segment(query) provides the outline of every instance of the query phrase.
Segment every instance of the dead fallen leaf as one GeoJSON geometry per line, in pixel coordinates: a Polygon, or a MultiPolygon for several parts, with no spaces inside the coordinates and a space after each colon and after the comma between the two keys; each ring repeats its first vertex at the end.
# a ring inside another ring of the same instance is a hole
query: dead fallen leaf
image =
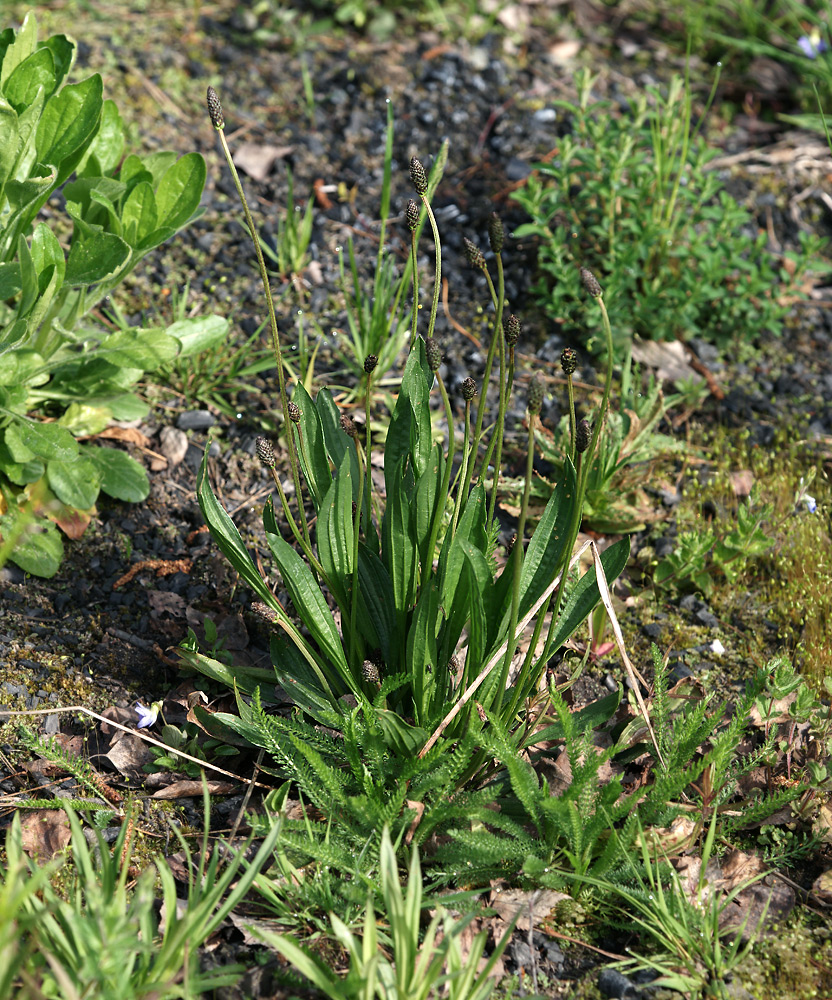
{"type": "Polygon", "coordinates": [[[22,839],[21,846],[28,855],[42,862],[50,859],[57,853],[65,849],[71,838],[71,832],[66,814],[60,809],[50,810],[34,810],[24,816],[21,822],[22,839]]]}
{"type": "Polygon", "coordinates": [[[821,842],[828,843],[832,843],[832,803],[827,802],[820,807],[816,816],[813,822],[813,835],[817,837],[821,842]]]}
{"type": "Polygon", "coordinates": [[[423,802],[418,801],[406,800],[406,807],[415,811],[415,815],[408,829],[404,842],[409,846],[411,842],[420,822],[425,810],[425,806],[423,802]]]}
{"type": "Polygon", "coordinates": [[[519,911],[520,915],[516,927],[528,931],[530,914],[535,928],[541,926],[558,903],[571,898],[568,894],[552,890],[536,890],[531,892],[517,889],[504,889],[495,885],[490,894],[489,904],[506,923],[510,922],[519,911]]]}
{"type": "MultiPolygon", "coordinates": [[[[159,450],[164,457],[168,466],[172,468],[180,464],[184,459],[189,446],[187,435],[181,429],[168,425],[161,428],[159,435],[159,450]]],[[[165,466],[156,459],[151,462],[151,469],[158,471],[154,466],[159,465],[165,466]]]]}
{"type": "Polygon", "coordinates": [[[137,779],[145,777],[142,767],[152,759],[152,753],[149,746],[139,736],[119,731],[118,735],[105,756],[122,775],[128,778],[137,779]]]}
{"type": "Polygon", "coordinates": [[[137,428],[113,426],[105,429],[95,436],[99,438],[111,439],[133,444],[145,448],[150,446],[150,439],[137,428]]]}
{"type": "Polygon", "coordinates": [[[91,511],[83,511],[69,508],[65,508],[58,514],[52,518],[67,537],[73,540],[78,540],[83,536],[91,521],[96,508],[92,507],[91,511]]]}
{"type": "Polygon", "coordinates": [[[279,146],[250,142],[242,142],[235,150],[233,157],[234,164],[252,178],[259,181],[263,181],[267,179],[277,161],[286,157],[294,150],[293,146],[279,146]]]}
{"type": "MultiPolygon", "coordinates": [[[[194,796],[203,796],[203,781],[189,780],[182,779],[175,782],[154,792],[151,797],[155,799],[175,799],[194,796]]],[[[222,794],[229,794],[236,790],[238,786],[234,783],[219,781],[206,781],[206,785],[209,793],[213,795],[222,794]]]]}
{"type": "Polygon", "coordinates": [[[682,343],[678,341],[668,342],[646,341],[635,339],[632,346],[632,354],[633,360],[656,370],[657,376],[663,382],[674,382],[678,380],[686,381],[696,379],[701,380],[692,366],[688,363],[686,351],[682,343]]]}
{"type": "Polygon", "coordinates": [[[722,861],[722,873],[725,879],[725,887],[728,891],[751,880],[763,872],[766,866],[758,854],[748,854],[738,850],[732,850],[725,855],[722,861]]]}
{"type": "Polygon", "coordinates": [[[832,869],[828,869],[819,876],[813,884],[812,889],[813,894],[823,903],[828,906],[832,906],[832,869]]]}
{"type": "Polygon", "coordinates": [[[730,474],[730,480],[734,493],[737,498],[744,498],[749,496],[754,482],[754,476],[752,470],[739,470],[730,474]]]}
{"type": "Polygon", "coordinates": [[[183,617],[186,609],[186,602],[182,595],[171,592],[153,590],[148,592],[148,602],[150,606],[152,619],[158,619],[161,614],[168,614],[174,617],[183,617]]]}

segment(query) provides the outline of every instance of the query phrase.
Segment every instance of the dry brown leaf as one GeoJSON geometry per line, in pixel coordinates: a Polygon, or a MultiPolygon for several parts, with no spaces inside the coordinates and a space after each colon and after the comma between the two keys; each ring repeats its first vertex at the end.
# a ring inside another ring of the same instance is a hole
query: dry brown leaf
{"type": "Polygon", "coordinates": [[[411,842],[420,822],[425,810],[425,806],[423,802],[406,800],[406,807],[415,811],[415,815],[408,829],[404,842],[409,846],[411,842]]]}
{"type": "Polygon", "coordinates": [[[158,619],[160,615],[165,613],[177,618],[185,616],[186,602],[182,595],[171,592],[153,590],[148,592],[148,602],[150,606],[152,619],[158,619]]]}
{"type": "Polygon", "coordinates": [[[729,476],[734,493],[737,498],[745,498],[749,496],[754,483],[754,476],[752,471],[746,469],[733,472],[729,476]]]}
{"type": "Polygon", "coordinates": [[[105,429],[94,437],[99,438],[110,439],[132,444],[145,448],[150,446],[150,439],[137,428],[113,426],[105,429]]]}
{"type": "Polygon", "coordinates": [[[813,835],[817,837],[821,842],[828,843],[832,843],[832,803],[827,802],[820,807],[813,821],[813,835]]]}
{"type": "MultiPolygon", "coordinates": [[[[185,797],[202,796],[204,787],[202,781],[182,779],[175,782],[154,792],[151,797],[155,799],[176,799],[185,797]]],[[[218,781],[206,781],[206,785],[209,793],[213,795],[232,793],[238,786],[230,782],[218,781]]]]}
{"type": "Polygon", "coordinates": [[[141,768],[153,758],[150,748],[139,736],[118,731],[109,750],[105,756],[122,775],[129,778],[142,779],[146,777],[141,768]]]}
{"type": "Polygon", "coordinates": [[[279,146],[250,142],[242,142],[235,150],[233,157],[234,164],[252,178],[259,181],[265,181],[271,172],[276,162],[288,156],[293,150],[293,146],[279,146]]]}
{"type": "Polygon", "coordinates": [[[828,906],[832,906],[832,869],[828,869],[819,876],[813,884],[812,889],[813,894],[824,904],[828,906]]]}
{"type": "Polygon", "coordinates": [[[92,515],[95,511],[94,507],[88,512],[65,507],[61,512],[51,518],[69,539],[78,540],[84,535],[92,519],[92,515]]]}
{"type": "Polygon", "coordinates": [[[516,914],[520,914],[516,927],[521,930],[529,930],[530,915],[535,928],[539,928],[545,921],[554,907],[560,902],[571,898],[568,894],[552,890],[536,890],[531,892],[518,889],[504,889],[498,884],[492,883],[492,889],[488,903],[506,923],[510,923],[516,914]]]}
{"type": "Polygon", "coordinates": [[[47,810],[34,810],[24,816],[21,822],[22,839],[21,846],[28,855],[42,862],[50,859],[57,853],[65,849],[71,838],[71,832],[66,814],[61,810],[47,810]]]}

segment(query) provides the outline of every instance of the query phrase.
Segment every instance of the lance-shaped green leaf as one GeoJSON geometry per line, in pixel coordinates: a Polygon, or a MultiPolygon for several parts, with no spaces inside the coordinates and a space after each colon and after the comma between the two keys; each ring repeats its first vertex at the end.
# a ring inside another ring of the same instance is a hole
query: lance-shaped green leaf
{"type": "Polygon", "coordinates": [[[318,513],[316,535],[318,558],[337,602],[344,613],[349,608],[348,595],[350,591],[353,568],[353,522],[352,517],[353,487],[349,455],[345,454],[337,473],[321,503],[318,513]]]}
{"type": "Polygon", "coordinates": [[[104,100],[98,129],[94,138],[76,169],[78,177],[105,175],[111,175],[121,159],[124,147],[124,126],[116,104],[111,100],[104,100]]]}
{"type": "Polygon", "coordinates": [[[520,581],[520,617],[524,616],[533,603],[553,579],[559,566],[563,561],[565,547],[568,542],[568,530],[577,493],[576,475],[574,467],[567,457],[562,475],[559,479],[526,549],[520,581]]]}
{"type": "Polygon", "coordinates": [[[37,21],[34,11],[29,11],[26,15],[22,24],[16,33],[12,32],[14,41],[7,42],[0,66],[0,89],[2,89],[6,82],[18,66],[35,51],[37,40],[37,21]]]}
{"type": "Polygon", "coordinates": [[[356,485],[359,480],[359,467],[355,443],[346,434],[340,426],[340,413],[332,398],[329,389],[325,388],[320,390],[316,398],[316,409],[321,422],[327,453],[332,464],[336,469],[340,467],[345,453],[349,452],[351,456],[351,473],[353,481],[356,485]]]}
{"type": "MultiPolygon", "coordinates": [[[[580,579],[569,593],[563,607],[553,636],[552,651],[556,651],[573,633],[588,616],[600,599],[595,570],[593,566],[580,579]]],[[[629,558],[630,540],[626,536],[601,553],[601,562],[608,582],[615,580],[621,573],[629,558]]]]}
{"type": "Polygon", "coordinates": [[[156,229],[158,217],[155,194],[150,183],[142,182],[132,188],[124,203],[122,211],[122,234],[125,240],[134,248],[139,248],[142,243],[156,229]]]}
{"type": "MultiPolygon", "coordinates": [[[[26,523],[16,541],[9,559],[26,572],[39,577],[52,578],[58,570],[64,554],[63,543],[59,532],[51,522],[41,520],[36,523],[26,523]]],[[[14,509],[7,514],[0,517],[0,533],[4,537],[12,537],[16,532],[16,519],[23,516],[14,509]]]]}
{"type": "Polygon", "coordinates": [[[488,640],[488,628],[485,605],[483,599],[492,583],[491,570],[488,561],[482,552],[463,537],[458,540],[465,559],[465,568],[468,576],[469,610],[468,645],[469,673],[471,677],[475,676],[483,666],[488,640]]]}
{"type": "Polygon", "coordinates": [[[42,423],[25,418],[18,418],[5,429],[5,440],[16,461],[28,461],[33,457],[66,462],[74,459],[78,456],[79,446],[74,437],[64,428],[54,423],[42,423]]]}
{"type": "Polygon", "coordinates": [[[300,409],[299,433],[301,437],[299,452],[301,466],[307,483],[311,492],[316,511],[320,510],[322,500],[326,496],[332,485],[332,474],[329,463],[322,424],[317,407],[301,382],[297,382],[294,389],[293,400],[300,409]]]}
{"type": "Polygon", "coordinates": [[[384,661],[393,673],[399,669],[399,648],[394,638],[397,625],[396,612],[393,596],[392,581],[379,556],[369,548],[360,543],[358,568],[359,590],[366,612],[373,624],[384,661]]]}
{"type": "Polygon", "coordinates": [[[412,684],[415,714],[417,721],[426,722],[432,717],[430,710],[437,681],[437,674],[439,669],[436,636],[438,625],[441,620],[439,612],[439,592],[435,585],[428,583],[422,590],[408,631],[406,647],[406,661],[412,684]]]}
{"type": "MultiPolygon", "coordinates": [[[[387,498],[382,527],[382,560],[391,579],[393,596],[398,618],[398,631],[403,632],[406,612],[414,602],[418,565],[418,554],[413,523],[413,510],[410,498],[413,482],[406,457],[401,457],[389,480],[387,498]]],[[[385,454],[385,464],[389,460],[385,454]]]]}
{"type": "Polygon", "coordinates": [[[29,106],[36,98],[39,90],[46,95],[51,94],[55,87],[56,77],[53,55],[47,48],[41,48],[31,54],[17,66],[7,79],[3,89],[4,98],[17,110],[22,110],[29,106]]]}
{"type": "Polygon", "coordinates": [[[207,446],[197,474],[197,497],[200,508],[213,537],[222,552],[242,578],[265,604],[277,611],[282,612],[279,603],[261,576],[255,564],[247,550],[235,525],[213,492],[209,481],[207,469],[208,448],[207,446]]]}
{"type": "Polygon", "coordinates": [[[17,158],[21,141],[17,113],[4,98],[0,95],[0,198],[2,198],[5,182],[12,174],[17,158]]]}
{"type": "Polygon", "coordinates": [[[156,205],[158,214],[159,226],[176,230],[184,226],[198,209],[205,182],[207,169],[203,157],[197,153],[189,153],[182,157],[165,172],[156,190],[156,205]]]}
{"type": "Polygon", "coordinates": [[[445,465],[443,448],[437,443],[434,447],[430,458],[424,471],[417,481],[415,495],[415,529],[422,566],[430,570],[433,563],[434,553],[427,550],[431,527],[437,508],[445,503],[446,497],[439,494],[445,465]]]}
{"type": "Polygon", "coordinates": [[[62,33],[49,37],[41,46],[48,48],[52,55],[55,72],[55,90],[65,81],[74,63],[77,50],[77,46],[74,40],[62,33]]]}
{"type": "Polygon", "coordinates": [[[348,666],[341,640],[332,612],[306,562],[279,534],[271,502],[264,509],[264,524],[267,542],[298,614],[328,660],[351,688],[355,687],[348,666]]]}

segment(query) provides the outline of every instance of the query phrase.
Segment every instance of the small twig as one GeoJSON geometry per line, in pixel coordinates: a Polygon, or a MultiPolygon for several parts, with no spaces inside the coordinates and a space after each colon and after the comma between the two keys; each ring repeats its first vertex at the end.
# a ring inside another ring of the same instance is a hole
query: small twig
{"type": "MultiPolygon", "coordinates": [[[[170,753],[196,764],[202,768],[213,771],[240,783],[245,784],[247,779],[172,747],[143,733],[125,726],[115,721],[82,706],[70,706],[66,707],[53,707],[46,709],[24,710],[17,711],[9,710],[0,710],[0,717],[13,717],[56,714],[70,712],[80,712],[131,735],[136,736],[146,742],[161,748],[170,753]]],[[[270,791],[272,786],[257,782],[252,779],[251,784],[270,791]]]]}
{"type": "Polygon", "coordinates": [[[662,765],[665,765],[649,716],[647,708],[640,691],[639,683],[648,686],[629,658],[624,645],[623,635],[616,617],[599,550],[595,542],[591,540],[590,544],[596,569],[596,578],[601,600],[607,612],[618,649],[631,683],[638,704],[644,716],[644,720],[654,746],[658,758],[662,765]]]}
{"type": "Polygon", "coordinates": [[[233,843],[244,814],[249,802],[254,788],[256,776],[259,771],[265,751],[262,747],[256,760],[250,781],[231,831],[229,839],[229,844],[233,843]]]}

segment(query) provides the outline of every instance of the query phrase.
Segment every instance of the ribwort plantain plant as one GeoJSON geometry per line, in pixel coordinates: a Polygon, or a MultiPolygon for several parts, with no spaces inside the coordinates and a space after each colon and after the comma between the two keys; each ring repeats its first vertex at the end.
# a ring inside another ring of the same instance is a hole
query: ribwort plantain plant
{"type": "MultiPolygon", "coordinates": [[[[431,208],[428,175],[418,158],[411,161],[410,175],[433,235],[436,262],[433,306],[424,338],[416,325],[383,449],[384,482],[381,490],[370,475],[377,357],[367,356],[357,394],[363,405],[363,425],[340,414],[327,388],[314,398],[297,382],[290,399],[272,299],[254,225],[225,139],[222,111],[215,90],[208,89],[208,108],[236,184],[258,257],[277,362],[285,448],[298,505],[294,510],[283,487],[273,444],[261,438],[258,453],[274,479],[280,511],[269,500],[263,514],[267,543],[300,622],[279,604],[209,484],[206,455],[198,475],[197,498],[215,540],[261,603],[275,628],[271,651],[276,680],[309,719],[342,732],[360,718],[391,752],[410,757],[483,729],[490,713],[511,733],[520,733],[528,701],[538,695],[548,661],[599,601],[594,570],[565,586],[578,529],[589,464],[603,426],[613,372],[607,371],[603,398],[590,433],[575,431],[576,443],[536,529],[526,538],[526,515],[534,455],[534,434],[543,394],[542,380],[533,377],[528,388],[528,438],[524,497],[513,550],[497,569],[495,499],[513,359],[513,341],[503,334],[502,226],[495,217],[488,230],[498,269],[496,288],[476,247],[471,262],[486,274],[495,313],[483,384],[466,379],[461,386],[464,408],[462,435],[456,433],[454,409],[441,372],[441,350],[433,339],[442,244],[431,208]],[[448,430],[445,442],[432,440],[431,397],[443,408],[448,430]],[[498,368],[496,413],[491,434],[484,432],[486,411],[491,408],[492,368],[498,368]],[[515,661],[517,644],[527,627],[534,629],[526,656],[515,661]],[[484,476],[490,463],[496,470],[489,483],[484,476]]],[[[257,745],[274,750],[275,731],[264,724],[261,692],[250,706],[239,696],[240,716],[212,716],[257,745]]],[[[624,539],[603,555],[604,575],[612,580],[625,565],[630,545],[624,539]]],[[[603,335],[611,342],[611,331],[600,287],[588,271],[583,280],[600,310],[603,335]]],[[[216,677],[232,675],[192,649],[182,654],[192,666],[216,677]]],[[[240,689],[255,693],[259,679],[238,674],[240,689]]],[[[420,278],[414,266],[410,285],[415,299],[420,278]]]]}

